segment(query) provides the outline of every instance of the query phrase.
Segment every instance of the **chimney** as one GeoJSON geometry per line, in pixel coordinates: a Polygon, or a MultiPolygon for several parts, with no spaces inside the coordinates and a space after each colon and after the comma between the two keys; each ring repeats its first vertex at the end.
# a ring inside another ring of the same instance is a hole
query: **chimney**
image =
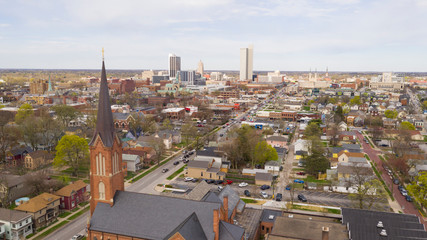
{"type": "Polygon", "coordinates": [[[213,212],[213,230],[215,234],[214,240],[219,240],[219,211],[218,209],[214,209],[213,212]]]}
{"type": "Polygon", "coordinates": [[[223,219],[224,221],[228,222],[228,196],[224,196],[223,199],[223,205],[225,214],[224,215],[224,219],[223,219]]]}
{"type": "Polygon", "coordinates": [[[322,240],[329,240],[329,227],[322,227],[322,240]]]}

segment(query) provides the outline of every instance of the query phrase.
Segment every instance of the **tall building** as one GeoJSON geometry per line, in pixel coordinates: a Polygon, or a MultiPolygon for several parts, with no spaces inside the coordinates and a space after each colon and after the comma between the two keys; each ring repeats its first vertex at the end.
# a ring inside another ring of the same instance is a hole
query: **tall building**
{"type": "Polygon", "coordinates": [[[177,75],[178,77],[178,81],[180,84],[187,85],[194,85],[194,82],[196,77],[196,73],[193,69],[192,71],[179,71],[177,75]]]}
{"type": "Polygon", "coordinates": [[[48,87],[49,83],[45,80],[34,80],[34,81],[30,83],[30,93],[33,94],[44,94],[48,89],[48,87]]]}
{"type": "Polygon", "coordinates": [[[168,69],[169,73],[169,77],[174,78],[176,77],[177,72],[181,70],[181,59],[180,57],[175,55],[176,54],[169,54],[169,67],[168,69]]]}
{"type": "Polygon", "coordinates": [[[240,80],[252,80],[253,72],[253,45],[249,45],[249,47],[247,48],[241,48],[240,51],[240,80]]]}
{"type": "Polygon", "coordinates": [[[200,60],[198,64],[197,73],[200,73],[202,77],[204,74],[204,65],[202,61],[200,60]]]}
{"type": "Polygon", "coordinates": [[[99,203],[105,203],[112,206],[114,202],[114,196],[117,190],[124,191],[124,176],[122,164],[122,145],[120,140],[116,134],[113,123],[113,118],[109,96],[109,92],[104,62],[103,60],[102,65],[101,79],[96,127],[94,135],[90,143],[90,182],[91,194],[90,205],[91,215],[94,213],[95,209],[99,203]]]}

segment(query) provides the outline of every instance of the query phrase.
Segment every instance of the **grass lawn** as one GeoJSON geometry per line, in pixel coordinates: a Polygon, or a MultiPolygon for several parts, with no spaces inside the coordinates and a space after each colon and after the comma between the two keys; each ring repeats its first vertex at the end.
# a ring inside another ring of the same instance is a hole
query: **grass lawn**
{"type": "Polygon", "coordinates": [[[61,213],[58,217],[60,218],[64,218],[70,215],[72,213],[70,212],[65,212],[61,213]]]}
{"type": "Polygon", "coordinates": [[[337,209],[325,208],[314,206],[302,206],[293,204],[292,209],[308,211],[319,212],[325,212],[335,214],[341,214],[341,210],[337,209]]]}
{"type": "Polygon", "coordinates": [[[135,172],[127,171],[127,177],[126,175],[125,180],[128,180],[136,176],[138,174],[135,172]]]}
{"type": "Polygon", "coordinates": [[[181,173],[182,172],[183,172],[186,166],[185,164],[184,166],[183,166],[168,177],[167,176],[167,180],[171,180],[181,173]]]}
{"type": "Polygon", "coordinates": [[[315,177],[311,175],[307,175],[306,179],[303,179],[307,182],[322,183],[326,184],[330,184],[332,182],[329,180],[319,180],[315,178],[315,177]]]}
{"type": "Polygon", "coordinates": [[[254,199],[242,198],[240,199],[246,203],[251,203],[256,204],[258,201],[254,199]]]}
{"type": "Polygon", "coordinates": [[[305,171],[305,169],[303,168],[292,168],[292,171],[305,171]]]}
{"type": "Polygon", "coordinates": [[[90,209],[90,206],[88,206],[82,210],[81,211],[76,213],[67,219],[69,220],[73,220],[80,216],[81,215],[86,212],[90,209]]]}

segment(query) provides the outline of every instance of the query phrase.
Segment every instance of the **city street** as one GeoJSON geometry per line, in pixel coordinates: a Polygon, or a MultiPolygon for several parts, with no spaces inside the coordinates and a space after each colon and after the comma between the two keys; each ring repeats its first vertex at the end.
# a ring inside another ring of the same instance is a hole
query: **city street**
{"type": "Polygon", "coordinates": [[[398,185],[392,183],[391,179],[388,175],[383,167],[381,160],[378,156],[382,154],[380,151],[375,150],[368,144],[364,142],[362,133],[356,132],[357,136],[359,140],[362,144],[364,152],[368,154],[369,158],[377,163],[377,168],[386,184],[388,186],[392,188],[391,190],[393,194],[393,196],[397,201],[401,207],[404,213],[417,215],[422,223],[426,226],[426,222],[422,216],[412,203],[408,202],[403,196],[398,189],[398,185]]]}

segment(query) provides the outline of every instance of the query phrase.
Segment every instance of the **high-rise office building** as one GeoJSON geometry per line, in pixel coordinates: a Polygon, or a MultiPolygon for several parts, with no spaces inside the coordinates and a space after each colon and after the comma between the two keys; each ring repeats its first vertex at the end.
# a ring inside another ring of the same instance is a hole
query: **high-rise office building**
{"type": "Polygon", "coordinates": [[[169,67],[168,69],[169,73],[169,77],[175,78],[178,70],[179,72],[181,69],[181,59],[180,57],[175,55],[176,54],[169,54],[169,67]]]}
{"type": "Polygon", "coordinates": [[[200,73],[202,77],[204,74],[204,65],[202,61],[200,60],[198,64],[197,73],[200,73]]]}
{"type": "Polygon", "coordinates": [[[241,48],[240,51],[240,80],[252,80],[253,74],[253,45],[249,45],[249,47],[247,48],[241,48]]]}

